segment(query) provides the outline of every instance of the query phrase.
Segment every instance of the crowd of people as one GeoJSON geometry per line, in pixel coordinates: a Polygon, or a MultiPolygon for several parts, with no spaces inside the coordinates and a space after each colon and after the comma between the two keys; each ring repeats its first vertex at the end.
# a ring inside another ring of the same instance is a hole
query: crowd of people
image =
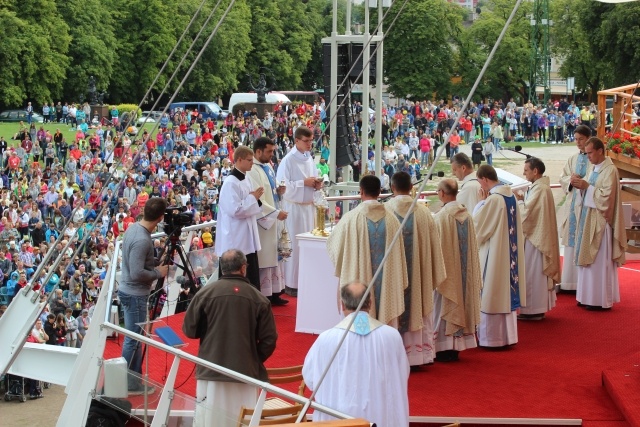
{"type": "MultiPolygon", "coordinates": [[[[314,228],[314,195],[321,186],[331,154],[323,134],[327,120],[323,101],[310,105],[276,105],[261,118],[255,110],[228,116],[221,124],[190,111],[175,111],[160,118],[158,132],[129,135],[126,123],[89,126],[76,116],[75,137],[68,142],[62,132],[21,125],[12,144],[0,139],[3,164],[2,175],[0,242],[0,267],[10,300],[32,279],[41,290],[43,301],[54,292],[30,338],[35,342],[80,347],[106,271],[112,260],[115,239],[123,239],[122,279],[118,293],[127,329],[139,332],[152,282],[168,273],[154,258],[160,244],[149,237],[162,220],[167,205],[184,208],[198,224],[217,218],[219,229],[205,227],[189,249],[213,248],[218,256],[237,249],[228,271],[255,289],[250,298],[273,305],[286,305],[283,295],[296,296],[299,282],[297,251],[283,256],[278,249],[278,237],[286,226],[296,248],[296,235],[314,228]],[[46,274],[60,254],[62,261],[46,284],[33,274],[41,264],[46,274]],[[42,258],[51,251],[48,264],[42,258]]],[[[480,166],[475,151],[499,150],[501,142],[519,137],[575,141],[583,154],[585,145],[593,168],[571,171],[567,191],[586,190],[585,207],[611,212],[611,205],[596,173],[603,163],[601,142],[581,138],[593,131],[595,112],[564,101],[542,108],[501,102],[472,104],[465,113],[455,104],[423,102],[383,108],[384,180],[367,174],[361,181],[362,205],[340,220],[327,245],[341,284],[367,283],[380,263],[392,234],[408,216],[410,225],[399,242],[396,261],[386,264],[371,302],[370,316],[383,324],[393,324],[401,335],[409,366],[456,359],[458,351],[476,346],[476,332],[481,346],[496,347],[517,343],[516,311],[522,308],[521,317],[538,317],[553,307],[555,284],[559,282],[559,264],[550,269],[542,260],[558,254],[538,241],[541,231],[525,224],[547,224],[527,195],[516,195],[498,182],[491,165],[480,166]],[[437,193],[446,208],[436,220],[421,210],[409,211],[406,201],[411,186],[433,159],[433,151],[446,139],[455,118],[460,117],[460,131],[452,131],[446,151],[459,182],[443,179],[437,193]],[[438,233],[452,235],[450,251],[459,255],[457,264],[443,258],[440,244],[433,240],[438,233]],[[398,196],[385,207],[375,200],[386,185],[398,196]],[[485,140],[485,146],[472,145],[472,158],[458,152],[459,143],[485,140]],[[360,242],[370,242],[371,253],[357,251],[360,242]],[[517,267],[532,263],[525,276],[517,267]],[[427,250],[415,243],[430,240],[427,250]],[[510,242],[500,246],[500,235],[510,242]]],[[[610,262],[592,255],[605,251],[586,247],[594,238],[577,233],[572,244],[584,248],[573,263],[580,267],[578,302],[592,309],[609,309],[617,299],[613,278],[595,279],[590,264],[610,262]],[[605,299],[597,297],[597,286],[612,286],[605,299]]],[[[141,355],[135,340],[125,339],[123,354],[133,371],[141,371],[141,355]]],[[[543,183],[544,164],[527,160],[524,174],[534,185],[543,183]]],[[[621,233],[615,218],[607,218],[609,236],[621,233]]],[[[573,219],[580,224],[595,224],[600,216],[586,216],[573,219]]],[[[138,378],[131,378],[130,393],[144,393],[138,378]]],[[[186,316],[200,291],[183,299],[186,316]]],[[[270,349],[251,362],[262,364],[274,349],[270,349]]],[[[194,325],[184,331],[197,337],[194,325]]],[[[591,234],[607,227],[585,229],[591,234]]],[[[614,263],[622,261],[618,247],[614,263]]]]}

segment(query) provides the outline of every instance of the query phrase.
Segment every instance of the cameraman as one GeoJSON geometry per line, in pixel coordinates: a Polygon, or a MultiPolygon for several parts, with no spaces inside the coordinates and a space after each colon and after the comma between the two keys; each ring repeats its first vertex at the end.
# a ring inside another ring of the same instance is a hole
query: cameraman
{"type": "MultiPolygon", "coordinates": [[[[168,271],[168,266],[157,266],[158,262],[154,257],[154,249],[151,234],[163,219],[167,204],[166,200],[161,198],[150,198],[144,207],[142,220],[129,226],[124,236],[122,247],[122,263],[121,280],[118,290],[118,294],[124,313],[125,328],[133,332],[142,334],[143,330],[138,324],[146,321],[147,315],[147,302],[154,282],[158,279],[165,277],[168,271]]],[[[137,341],[129,337],[125,337],[122,352],[122,356],[126,359],[129,369],[140,374],[142,365],[142,348],[137,341]]],[[[129,394],[142,394],[144,390],[139,377],[129,375],[129,394]]],[[[149,393],[153,393],[153,388],[149,387],[149,393]]]]}

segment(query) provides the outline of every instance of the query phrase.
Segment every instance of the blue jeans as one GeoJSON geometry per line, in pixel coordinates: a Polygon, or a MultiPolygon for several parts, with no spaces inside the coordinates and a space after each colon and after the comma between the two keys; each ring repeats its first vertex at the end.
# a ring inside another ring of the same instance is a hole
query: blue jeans
{"type": "Polygon", "coordinates": [[[497,151],[501,150],[500,138],[493,138],[493,142],[495,149],[495,151],[497,151]]]}
{"type": "Polygon", "coordinates": [[[485,155],[486,161],[488,165],[493,165],[492,160],[492,154],[487,154],[489,155],[485,155]]]}
{"type": "Polygon", "coordinates": [[[426,152],[421,152],[421,165],[423,166],[428,165],[430,156],[430,152],[428,151],[426,152]]]}
{"type": "MultiPolygon", "coordinates": [[[[143,330],[138,324],[146,321],[147,315],[147,302],[148,296],[133,296],[119,291],[118,294],[124,315],[125,328],[130,331],[139,334],[143,334],[143,330]]],[[[129,337],[125,337],[122,350],[122,356],[127,360],[128,370],[142,374],[142,345],[137,341],[129,337]]],[[[129,389],[134,389],[140,386],[141,379],[132,375],[128,375],[129,389]]]]}

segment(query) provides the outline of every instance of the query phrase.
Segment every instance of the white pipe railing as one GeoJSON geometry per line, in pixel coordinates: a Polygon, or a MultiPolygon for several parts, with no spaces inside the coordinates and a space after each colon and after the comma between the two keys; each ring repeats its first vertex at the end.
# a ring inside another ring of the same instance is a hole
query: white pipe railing
{"type": "MultiPolygon", "coordinates": [[[[294,393],[275,386],[267,382],[261,381],[239,373],[200,358],[173,347],[168,346],[163,343],[133,332],[107,321],[100,325],[101,328],[106,328],[164,352],[172,355],[180,359],[188,361],[216,372],[224,375],[239,382],[252,385],[263,390],[302,404],[309,403],[309,399],[294,393]]],[[[312,401],[310,403],[311,407],[324,413],[340,419],[353,419],[353,417],[312,401]]]]}
{"type": "MultiPolygon", "coordinates": [[[[260,381],[197,357],[178,349],[171,347],[140,334],[132,332],[118,325],[111,323],[110,318],[111,312],[108,308],[105,313],[105,319],[99,328],[105,328],[170,354],[180,359],[183,359],[212,370],[240,382],[253,385],[260,389],[264,392],[268,392],[291,400],[297,403],[308,404],[313,408],[322,412],[340,419],[351,419],[352,417],[315,402],[311,402],[307,398],[272,385],[266,382],[260,381]]],[[[117,260],[121,247],[122,241],[116,241],[111,267],[115,273],[110,275],[107,291],[107,301],[112,301],[115,294],[115,288],[117,265],[117,260]]],[[[215,226],[215,220],[210,222],[184,227],[183,232],[190,232],[204,227],[215,226]]],[[[264,402],[259,400],[255,410],[256,413],[261,413],[263,408],[264,402]]],[[[163,232],[155,233],[151,237],[161,237],[167,235],[163,232]]],[[[146,357],[149,357],[149,352],[146,352],[146,357]]]]}

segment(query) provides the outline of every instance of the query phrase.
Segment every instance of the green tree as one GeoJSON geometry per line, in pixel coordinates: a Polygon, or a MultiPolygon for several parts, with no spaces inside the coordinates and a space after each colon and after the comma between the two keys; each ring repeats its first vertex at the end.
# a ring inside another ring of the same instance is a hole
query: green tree
{"type": "Polygon", "coordinates": [[[20,2],[13,0],[0,0],[0,14],[3,24],[3,33],[0,37],[0,61],[3,65],[3,71],[0,78],[0,101],[7,105],[24,105],[26,98],[37,104],[51,102],[54,97],[60,96],[69,61],[67,55],[70,39],[67,25],[59,14],[54,0],[25,0],[20,2]]]}
{"type": "MultiPolygon", "coordinates": [[[[464,12],[460,6],[437,0],[416,0],[409,3],[386,36],[384,44],[384,72],[390,92],[400,97],[408,96],[417,99],[431,98],[433,94],[446,95],[450,92],[451,80],[454,70],[454,51],[453,46],[460,35],[462,19],[464,12]]],[[[403,2],[395,2],[388,16],[395,17],[403,2]]]]}
{"type": "Polygon", "coordinates": [[[294,90],[303,88],[303,75],[312,57],[314,38],[315,23],[311,24],[308,12],[314,9],[301,1],[281,0],[248,0],[252,19],[250,35],[251,43],[251,50],[247,59],[246,71],[238,76],[242,86],[249,88],[246,73],[256,77],[260,72],[273,73],[276,82],[274,87],[278,90],[294,90]]]}
{"type": "MultiPolygon", "coordinates": [[[[112,77],[109,89],[109,103],[118,103],[141,99],[157,74],[160,68],[167,58],[177,40],[174,29],[187,23],[176,19],[174,12],[177,1],[149,0],[129,0],[124,8],[120,0],[107,0],[104,5],[112,12],[114,21],[114,32],[118,41],[114,47],[117,57],[116,62],[118,66],[112,77]]],[[[156,86],[160,88],[164,87],[172,69],[168,67],[168,72],[163,73],[156,86]]]]}
{"type": "Polygon", "coordinates": [[[4,3],[0,9],[0,20],[3,24],[4,29],[0,35],[0,62],[2,65],[2,71],[0,74],[0,103],[9,106],[21,106],[26,97],[26,93],[22,78],[23,73],[21,59],[22,52],[26,49],[27,41],[25,38],[25,31],[27,24],[21,19],[17,17],[16,12],[5,7],[4,3]]]}
{"type": "Polygon", "coordinates": [[[118,44],[113,31],[114,23],[109,8],[100,0],[63,0],[58,2],[58,7],[65,21],[70,28],[71,41],[68,54],[70,62],[64,83],[64,99],[79,99],[79,96],[85,96],[89,76],[95,77],[98,90],[103,91],[108,88],[114,69],[116,58],[115,48],[118,44]]]}
{"type": "MultiPolygon", "coordinates": [[[[180,100],[197,99],[215,100],[222,94],[233,92],[238,86],[237,76],[245,70],[248,52],[251,48],[251,41],[249,37],[251,12],[245,0],[238,0],[230,11],[182,89],[179,96],[180,100]]],[[[189,59],[183,67],[185,72],[195,58],[226,8],[227,4],[223,2],[203,33],[200,39],[190,54],[189,59]]],[[[205,10],[194,24],[189,38],[189,43],[194,38],[206,19],[216,2],[211,0],[205,10]]],[[[193,2],[182,5],[179,10],[183,22],[188,22],[200,2],[193,2]]],[[[183,43],[178,52],[178,57],[182,56],[187,48],[187,43],[183,43]]],[[[172,90],[177,87],[178,81],[172,83],[172,90]]],[[[184,27],[176,29],[181,33],[184,27]]],[[[179,76],[185,75],[182,71],[179,76]]]]}
{"type": "Polygon", "coordinates": [[[590,46],[590,53],[595,60],[592,64],[600,69],[608,66],[608,71],[602,74],[603,86],[614,87],[636,82],[640,77],[640,52],[637,48],[640,43],[640,34],[637,30],[640,17],[640,3],[635,2],[615,5],[592,2],[576,3],[576,15],[580,17],[580,25],[590,46]]]}
{"type": "MultiPolygon", "coordinates": [[[[312,60],[307,63],[306,68],[302,74],[302,89],[307,90],[324,88],[323,73],[323,53],[322,38],[327,37],[331,34],[332,28],[332,17],[333,12],[332,3],[324,0],[310,0],[308,3],[307,16],[308,16],[307,23],[309,33],[313,36],[313,40],[311,44],[311,56],[312,60]]],[[[338,1],[338,32],[343,35],[345,27],[345,13],[346,5],[345,0],[338,1]]]]}
{"type": "MultiPolygon", "coordinates": [[[[523,101],[527,95],[531,53],[530,44],[530,24],[528,16],[531,12],[531,3],[523,2],[520,7],[483,77],[475,93],[475,98],[484,98],[489,97],[506,99],[519,97],[523,101]]],[[[462,92],[468,92],[477,78],[488,56],[513,9],[514,2],[509,0],[490,0],[482,11],[480,17],[466,30],[462,36],[457,58],[457,71],[462,78],[459,88],[462,92]]]]}

